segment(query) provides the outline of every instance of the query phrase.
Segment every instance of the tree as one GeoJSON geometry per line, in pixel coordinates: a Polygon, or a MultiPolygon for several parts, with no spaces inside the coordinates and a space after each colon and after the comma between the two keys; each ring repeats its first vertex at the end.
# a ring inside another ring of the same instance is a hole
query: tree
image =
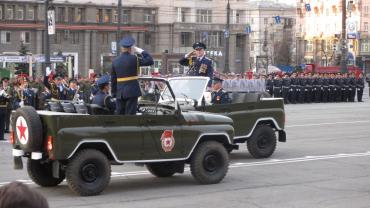
{"type": "Polygon", "coordinates": [[[292,56],[292,51],[290,46],[292,45],[292,41],[291,37],[287,34],[284,34],[282,40],[277,42],[273,45],[274,49],[274,63],[277,65],[284,65],[289,66],[292,62],[291,58],[292,56]]]}
{"type": "MultiPolygon", "coordinates": [[[[15,74],[24,74],[28,75],[29,73],[29,64],[27,63],[18,63],[16,67],[15,68],[15,74]]],[[[20,56],[25,56],[27,55],[29,51],[27,47],[22,40],[21,43],[19,51],[18,51],[20,56]]]]}

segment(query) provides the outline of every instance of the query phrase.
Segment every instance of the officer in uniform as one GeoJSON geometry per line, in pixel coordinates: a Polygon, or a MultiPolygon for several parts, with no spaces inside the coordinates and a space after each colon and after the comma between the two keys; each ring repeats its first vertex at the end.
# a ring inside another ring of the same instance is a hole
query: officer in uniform
{"type": "Polygon", "coordinates": [[[110,94],[109,96],[110,88],[110,84],[109,86],[110,78],[108,75],[105,75],[98,79],[96,83],[99,88],[98,92],[97,92],[92,101],[92,104],[94,104],[98,105],[103,108],[107,108],[111,111],[114,112],[115,104],[112,100],[110,94]]]}
{"type": "Polygon", "coordinates": [[[71,79],[69,82],[69,88],[64,88],[65,90],[65,94],[66,100],[77,101],[80,99],[78,98],[84,98],[80,95],[78,83],[76,79],[71,79]]]}
{"type": "Polygon", "coordinates": [[[31,106],[35,108],[36,108],[35,97],[35,92],[29,86],[29,82],[27,78],[24,78],[23,82],[21,86],[21,88],[23,91],[23,99],[24,105],[31,106]]]}
{"type": "Polygon", "coordinates": [[[273,95],[273,81],[272,76],[273,75],[269,74],[267,79],[265,80],[266,84],[266,90],[272,97],[273,95]]]}
{"type": "Polygon", "coordinates": [[[320,102],[322,92],[322,88],[323,82],[322,78],[320,78],[320,75],[316,73],[315,75],[314,73],[313,79],[312,77],[313,81],[312,84],[313,88],[312,92],[313,102],[317,102],[316,103],[320,102]]]}
{"type": "Polygon", "coordinates": [[[219,78],[215,77],[213,79],[212,88],[213,90],[211,94],[211,103],[214,104],[224,104],[231,103],[231,101],[228,94],[222,87],[222,82],[223,80],[219,78]]]}
{"type": "Polygon", "coordinates": [[[344,91],[345,88],[344,87],[343,88],[344,84],[342,77],[340,73],[338,73],[335,79],[336,91],[336,96],[335,101],[337,102],[341,102],[342,100],[342,95],[344,91]]]}
{"type": "Polygon", "coordinates": [[[350,89],[350,80],[347,73],[344,73],[342,77],[341,77],[343,85],[342,86],[342,102],[346,102],[349,101],[350,89]]]}
{"type": "Polygon", "coordinates": [[[11,103],[12,89],[9,83],[9,78],[7,77],[5,77],[1,79],[1,83],[0,90],[4,90],[4,91],[9,97],[9,99],[7,103],[7,107],[5,115],[5,133],[9,133],[10,119],[10,118],[12,107],[11,103]]]}
{"type": "Polygon", "coordinates": [[[348,101],[350,102],[354,102],[356,93],[356,86],[357,82],[355,78],[353,73],[351,73],[349,79],[349,92],[348,101]]]}
{"type": "Polygon", "coordinates": [[[184,66],[188,66],[189,68],[188,75],[193,76],[206,76],[210,78],[210,82],[208,83],[208,87],[211,87],[211,81],[213,78],[213,72],[214,70],[212,66],[212,60],[207,57],[206,58],[205,51],[206,47],[205,43],[197,42],[192,45],[194,46],[193,47],[194,51],[191,52],[187,54],[182,58],[179,61],[180,64],[184,66]]]}
{"type": "Polygon", "coordinates": [[[300,103],[304,103],[306,94],[307,94],[306,91],[307,90],[306,87],[306,79],[303,73],[301,73],[298,79],[299,81],[298,88],[300,91],[298,99],[299,104],[300,103]]]}
{"type": "Polygon", "coordinates": [[[330,92],[329,89],[329,76],[328,74],[324,74],[322,78],[321,77],[322,81],[322,82],[321,100],[320,101],[325,103],[328,102],[329,92],[330,92]]]}
{"type": "Polygon", "coordinates": [[[112,92],[113,97],[116,97],[116,114],[135,115],[137,111],[138,96],[141,96],[141,91],[138,80],[138,75],[140,66],[149,66],[154,64],[153,59],[149,53],[138,47],[134,46],[135,40],[131,37],[126,37],[120,41],[121,50],[122,54],[113,61],[111,74],[112,92]],[[138,53],[137,55],[133,55],[134,52],[138,53]]]}
{"type": "Polygon", "coordinates": [[[289,91],[291,83],[291,81],[290,77],[286,74],[285,74],[283,79],[282,80],[282,96],[284,100],[285,105],[286,104],[290,102],[288,100],[289,96],[289,91]]]}
{"type": "Polygon", "coordinates": [[[291,81],[289,97],[289,102],[295,104],[296,104],[297,100],[297,95],[299,92],[297,90],[297,86],[298,80],[296,76],[296,73],[292,73],[292,75],[290,77],[291,81]]]}
{"type": "Polygon", "coordinates": [[[306,82],[305,89],[305,101],[306,103],[310,103],[312,102],[312,98],[313,84],[313,79],[311,75],[311,73],[307,73],[309,74],[306,74],[305,78],[306,82]]]}
{"type": "Polygon", "coordinates": [[[277,97],[281,97],[282,85],[282,80],[280,76],[281,75],[275,75],[273,82],[273,93],[275,98],[277,97]]]}
{"type": "Polygon", "coordinates": [[[328,101],[331,102],[335,102],[336,98],[337,91],[336,82],[335,84],[336,79],[334,74],[330,74],[329,83],[329,94],[328,101]]]}
{"type": "Polygon", "coordinates": [[[0,140],[4,140],[5,127],[6,113],[8,107],[9,95],[8,96],[4,89],[1,89],[0,92],[0,140]]]}
{"type": "Polygon", "coordinates": [[[49,82],[49,78],[47,74],[44,78],[44,85],[50,90],[52,98],[58,100],[65,100],[65,96],[64,89],[66,87],[62,82],[62,78],[58,76],[54,76],[52,81],[49,82]]]}
{"type": "Polygon", "coordinates": [[[364,82],[363,75],[361,72],[356,80],[357,101],[359,102],[363,102],[362,99],[364,87],[364,82]]]}

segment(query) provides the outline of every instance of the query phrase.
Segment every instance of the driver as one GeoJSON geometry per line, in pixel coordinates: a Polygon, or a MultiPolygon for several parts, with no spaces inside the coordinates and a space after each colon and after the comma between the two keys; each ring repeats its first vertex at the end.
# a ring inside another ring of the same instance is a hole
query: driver
{"type": "Polygon", "coordinates": [[[105,108],[105,107],[112,111],[114,109],[115,105],[115,103],[111,100],[111,96],[109,95],[110,87],[109,83],[110,79],[108,75],[105,75],[98,79],[96,83],[99,89],[92,101],[92,104],[94,104],[98,105],[103,108],[105,108]]]}
{"type": "Polygon", "coordinates": [[[212,98],[211,103],[214,104],[226,104],[231,103],[231,101],[228,94],[222,87],[222,82],[223,80],[219,78],[215,77],[213,79],[212,88],[213,90],[211,96],[212,98]]]}

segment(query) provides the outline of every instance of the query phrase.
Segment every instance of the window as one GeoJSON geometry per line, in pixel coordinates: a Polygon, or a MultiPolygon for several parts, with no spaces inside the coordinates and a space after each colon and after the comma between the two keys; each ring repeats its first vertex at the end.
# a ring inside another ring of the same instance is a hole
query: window
{"type": "Polygon", "coordinates": [[[130,21],[130,17],[131,15],[130,10],[122,10],[122,23],[126,24],[130,21]]]}
{"type": "Polygon", "coordinates": [[[181,47],[190,47],[191,45],[191,33],[187,32],[181,32],[181,47]]]}
{"type": "Polygon", "coordinates": [[[197,22],[200,23],[212,23],[212,10],[206,10],[200,9],[202,10],[197,10],[197,22]]]}
{"type": "Polygon", "coordinates": [[[106,9],[105,11],[104,18],[104,22],[107,23],[111,23],[112,21],[112,10],[110,9],[106,9]]]}
{"type": "Polygon", "coordinates": [[[28,10],[27,14],[27,18],[25,19],[30,20],[35,20],[35,14],[34,16],[35,12],[35,7],[30,7],[28,10]]]}
{"type": "Polygon", "coordinates": [[[268,18],[264,18],[264,24],[267,25],[268,23],[268,18]]]}
{"type": "Polygon", "coordinates": [[[207,48],[218,48],[223,47],[223,32],[221,31],[215,31],[201,32],[201,31],[196,33],[196,41],[200,41],[205,43],[207,46],[207,48]],[[204,35],[205,34],[207,35],[204,35]]]}
{"type": "Polygon", "coordinates": [[[233,23],[236,24],[240,24],[241,22],[242,15],[243,11],[239,10],[233,10],[233,19],[234,19],[233,23]]]}
{"type": "Polygon", "coordinates": [[[367,39],[363,39],[365,40],[361,40],[361,52],[370,52],[370,41],[367,39]]]}
{"type": "Polygon", "coordinates": [[[68,21],[69,23],[73,23],[75,20],[75,8],[69,7],[68,10],[68,21]]]}
{"type": "Polygon", "coordinates": [[[22,40],[24,44],[30,44],[31,38],[30,39],[30,35],[31,37],[30,32],[21,32],[21,42],[22,40]]]}
{"type": "Polygon", "coordinates": [[[78,8],[77,10],[77,14],[75,20],[75,22],[80,23],[84,21],[85,17],[85,9],[83,8],[78,8]]]}
{"type": "Polygon", "coordinates": [[[7,44],[11,43],[11,32],[9,31],[1,31],[1,43],[3,44],[7,44]]]}
{"type": "Polygon", "coordinates": [[[105,45],[109,43],[109,33],[107,32],[103,32],[102,35],[102,44],[106,44],[105,45]]]}
{"type": "Polygon", "coordinates": [[[250,51],[254,51],[255,47],[255,45],[256,44],[252,43],[249,45],[251,46],[250,51]]]}
{"type": "Polygon", "coordinates": [[[61,44],[62,40],[62,35],[63,35],[61,31],[56,31],[55,35],[54,36],[54,44],[61,44]]]}
{"type": "Polygon", "coordinates": [[[368,16],[369,12],[369,6],[364,6],[364,16],[368,16]]]}
{"type": "Polygon", "coordinates": [[[112,17],[113,23],[118,23],[118,11],[117,10],[113,10],[113,19],[112,17]]]}
{"type": "Polygon", "coordinates": [[[151,15],[151,10],[145,10],[144,15],[144,22],[152,22],[153,20],[152,13],[151,15]]]}
{"type": "Polygon", "coordinates": [[[96,15],[96,22],[98,23],[102,23],[103,21],[103,10],[102,9],[98,9],[96,15]]]}
{"type": "Polygon", "coordinates": [[[65,22],[65,8],[63,7],[58,7],[57,10],[57,21],[60,22],[65,22]]]}
{"type": "Polygon", "coordinates": [[[364,31],[369,31],[368,24],[368,22],[364,22],[364,31]]]}
{"type": "Polygon", "coordinates": [[[23,20],[24,18],[24,8],[18,8],[16,14],[16,19],[19,20],[23,20]]]}
{"type": "Polygon", "coordinates": [[[306,40],[306,52],[313,52],[313,44],[312,40],[308,40],[307,42],[306,40]]]}
{"type": "Polygon", "coordinates": [[[14,6],[10,6],[12,5],[8,6],[7,5],[6,15],[6,19],[14,19],[14,6]]]}
{"type": "Polygon", "coordinates": [[[254,18],[251,18],[251,23],[253,26],[254,22],[254,18]]]}
{"type": "Polygon", "coordinates": [[[186,22],[186,12],[185,8],[177,8],[177,22],[186,22]]]}
{"type": "Polygon", "coordinates": [[[70,43],[73,44],[79,44],[79,32],[70,32],[70,43]]]}
{"type": "Polygon", "coordinates": [[[241,34],[237,34],[236,37],[236,48],[243,48],[244,46],[244,36],[241,34]]]}
{"type": "Polygon", "coordinates": [[[3,5],[0,5],[0,19],[3,19],[3,5]]]}
{"type": "Polygon", "coordinates": [[[150,45],[151,43],[151,34],[148,32],[144,34],[144,44],[146,45],[150,45]]]}

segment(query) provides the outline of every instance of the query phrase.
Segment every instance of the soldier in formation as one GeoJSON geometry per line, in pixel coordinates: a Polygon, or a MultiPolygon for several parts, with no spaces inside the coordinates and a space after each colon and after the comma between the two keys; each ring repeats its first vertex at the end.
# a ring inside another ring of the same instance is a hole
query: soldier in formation
{"type": "Polygon", "coordinates": [[[329,74],[327,73],[323,74],[315,73],[314,74],[308,73],[293,73],[289,75],[284,73],[283,78],[277,73],[274,77],[270,74],[268,79],[266,79],[266,91],[274,97],[280,97],[284,99],[284,103],[304,103],[335,102],[354,102],[357,93],[357,101],[362,103],[362,97],[364,86],[363,74],[360,74],[356,79],[354,73],[344,74],[339,73],[335,74],[333,73],[329,74]]]}

